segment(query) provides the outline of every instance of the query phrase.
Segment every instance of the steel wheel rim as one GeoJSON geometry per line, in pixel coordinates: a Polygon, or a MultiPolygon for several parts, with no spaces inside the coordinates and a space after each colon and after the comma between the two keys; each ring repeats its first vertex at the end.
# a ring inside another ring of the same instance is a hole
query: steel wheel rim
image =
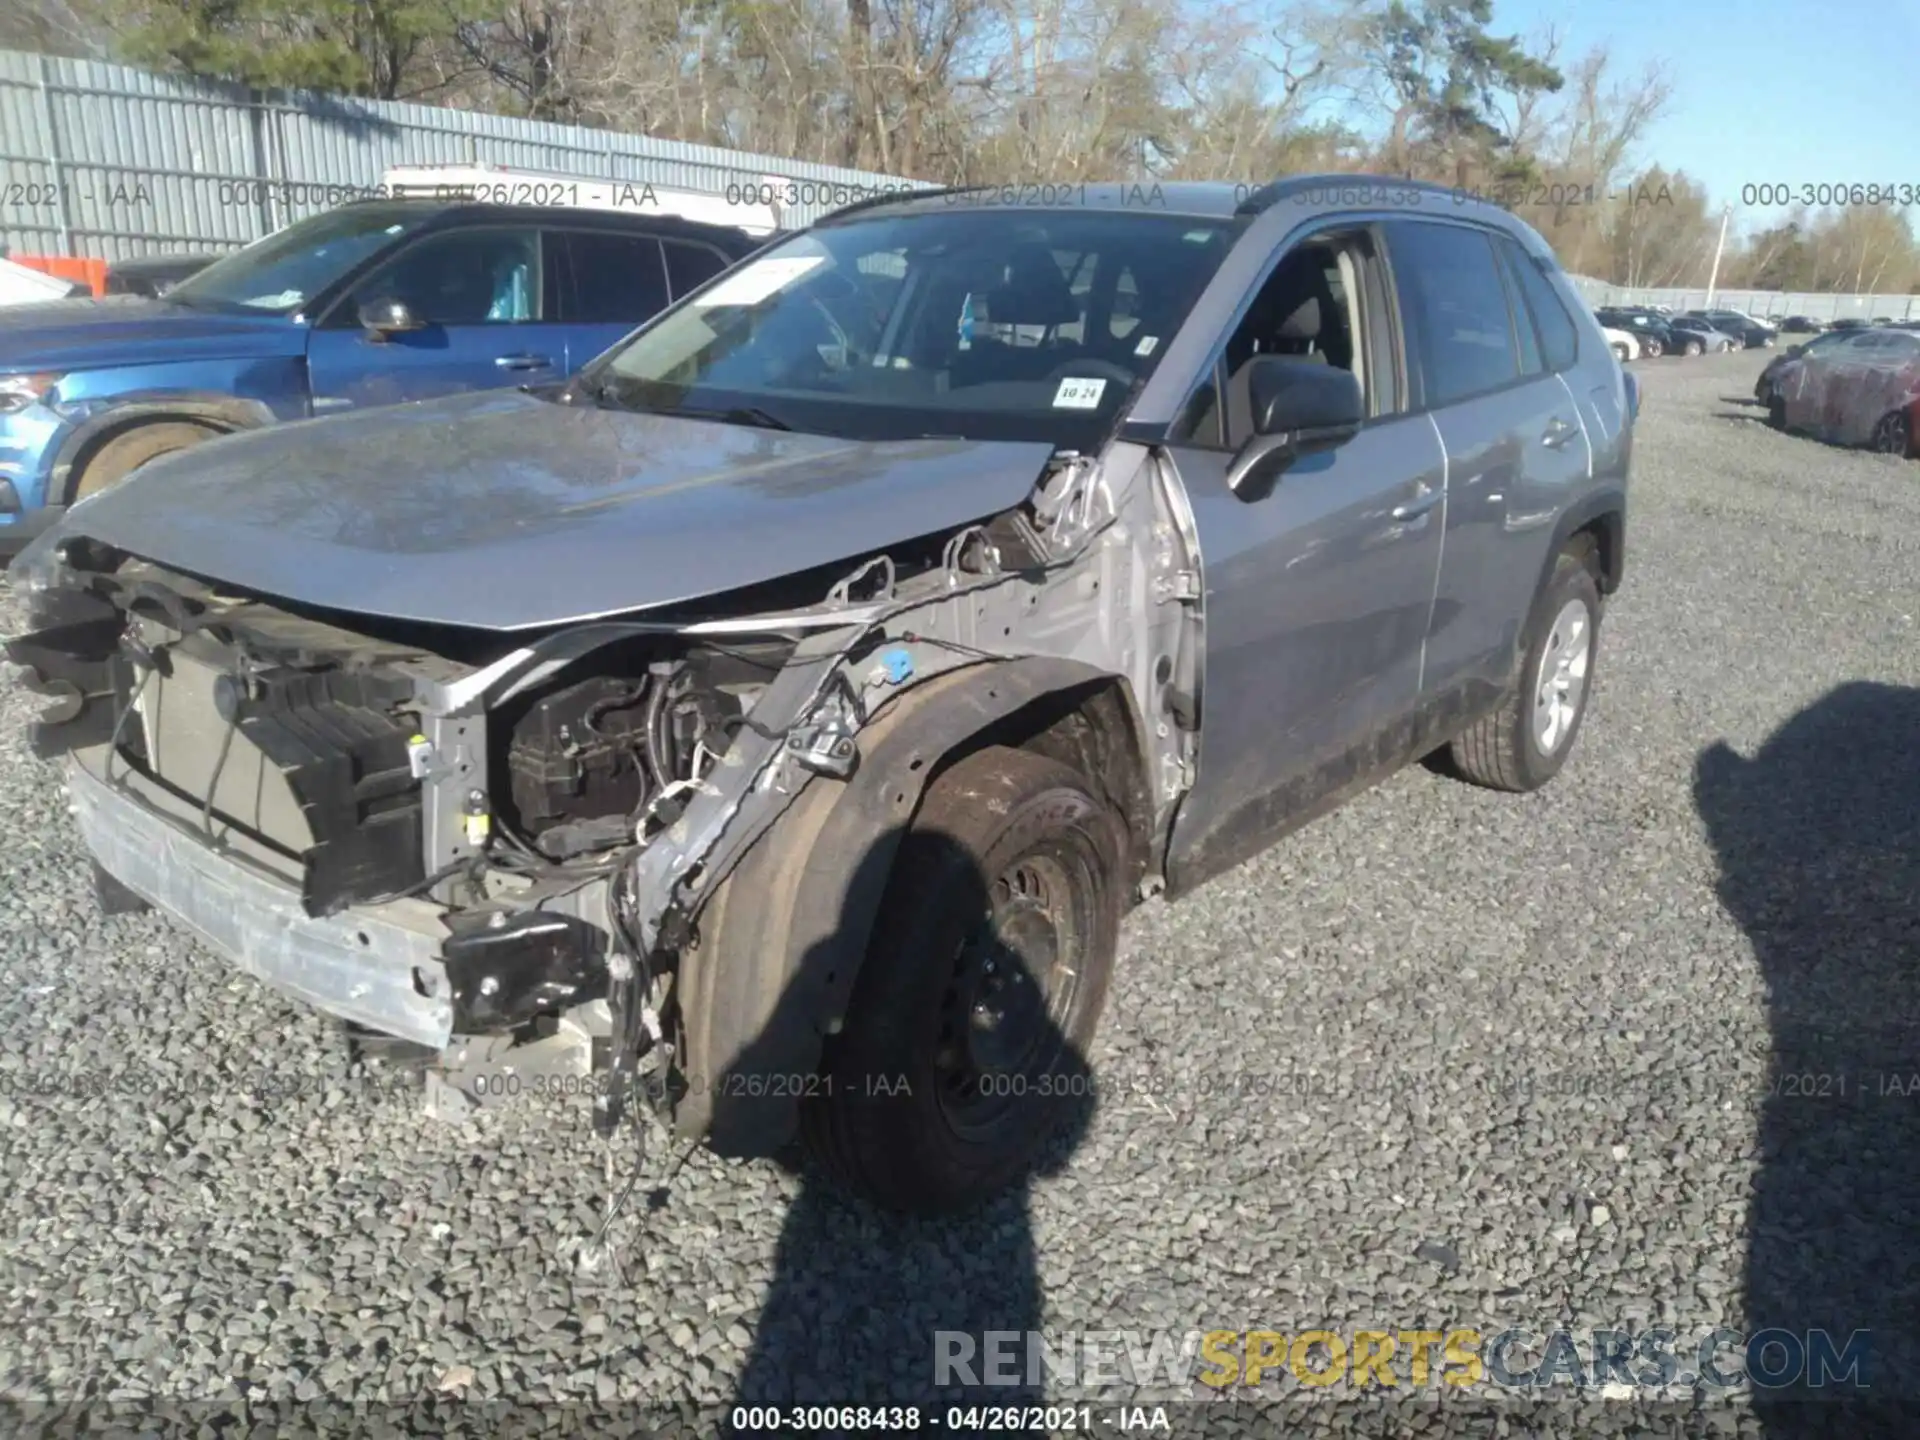
{"type": "Polygon", "coordinates": [[[1563,605],[1551,624],[1536,675],[1532,718],[1533,738],[1542,754],[1551,756],[1564,744],[1578,717],[1586,689],[1591,660],[1593,628],[1591,615],[1584,601],[1575,598],[1563,605]]]}
{"type": "Polygon", "coordinates": [[[1046,843],[1008,865],[989,887],[988,908],[977,927],[960,942],[942,1005],[941,1029],[935,1056],[939,1106],[952,1130],[965,1139],[989,1135],[1008,1110],[1045,1099],[1046,1078],[1057,1067],[1095,926],[1090,897],[1095,892],[1086,857],[1069,844],[1046,843]]]}

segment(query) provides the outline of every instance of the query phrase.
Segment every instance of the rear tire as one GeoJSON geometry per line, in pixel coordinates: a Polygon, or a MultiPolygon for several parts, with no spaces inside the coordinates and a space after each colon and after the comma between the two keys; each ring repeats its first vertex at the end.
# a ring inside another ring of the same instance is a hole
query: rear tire
{"type": "Polygon", "coordinates": [[[1488,788],[1519,793],[1539,789],[1558,774],[1576,742],[1590,697],[1602,607],[1591,550],[1562,552],[1528,619],[1528,645],[1502,705],[1452,741],[1448,754],[1455,770],[1463,778],[1488,788]]]}
{"type": "Polygon", "coordinates": [[[71,500],[75,502],[101,492],[117,484],[138,468],[160,457],[214,438],[219,432],[203,426],[182,421],[140,425],[109,440],[89,457],[72,491],[71,500]]]}
{"type": "Polygon", "coordinates": [[[1648,358],[1659,358],[1663,353],[1663,347],[1659,339],[1650,338],[1643,338],[1641,342],[1643,355],[1648,358]]]}
{"type": "Polygon", "coordinates": [[[1614,355],[1619,362],[1624,365],[1628,362],[1629,356],[1626,346],[1616,344],[1611,347],[1614,355]]]}
{"type": "Polygon", "coordinates": [[[843,1027],[826,1046],[820,1083],[801,1105],[806,1146],[836,1181],[882,1207],[927,1215],[979,1204],[1025,1174],[1053,1132],[1090,1094],[1083,1056],[1097,1025],[1116,951],[1126,885],[1127,840],[1123,824],[1077,770],[1030,752],[997,746],[965,757],[932,782],[895,862],[843,1027]]]}
{"type": "Polygon", "coordinates": [[[1877,452],[1896,456],[1903,459],[1908,458],[1912,453],[1912,428],[1906,412],[1896,410],[1882,417],[1875,427],[1871,439],[1871,448],[1877,452]]]}

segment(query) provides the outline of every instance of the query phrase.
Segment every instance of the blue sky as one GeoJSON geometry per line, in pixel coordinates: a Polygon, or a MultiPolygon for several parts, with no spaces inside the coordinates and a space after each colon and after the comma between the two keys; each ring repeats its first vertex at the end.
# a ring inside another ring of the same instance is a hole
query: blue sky
{"type": "Polygon", "coordinates": [[[1741,207],[1741,187],[1750,184],[1876,183],[1920,187],[1920,0],[1588,0],[1495,0],[1493,32],[1531,35],[1555,24],[1566,38],[1562,54],[1573,56],[1606,42],[1623,77],[1658,59],[1665,61],[1674,84],[1673,103],[1643,145],[1639,158],[1682,169],[1705,184],[1715,205],[1732,202],[1736,229],[1758,228],[1778,217],[1778,211],[1741,207]]]}

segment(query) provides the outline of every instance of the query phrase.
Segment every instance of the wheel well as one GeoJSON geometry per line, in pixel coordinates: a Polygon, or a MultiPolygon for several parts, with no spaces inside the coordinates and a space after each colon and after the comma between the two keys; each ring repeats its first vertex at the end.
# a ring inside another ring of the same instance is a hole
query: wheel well
{"type": "Polygon", "coordinates": [[[1569,555],[1589,557],[1599,588],[1603,594],[1611,594],[1618,588],[1620,578],[1622,518],[1618,511],[1609,511],[1591,519],[1570,534],[1561,550],[1569,555]]]}
{"type": "Polygon", "coordinates": [[[1044,695],[974,734],[939,759],[927,781],[963,757],[990,746],[1003,745],[1029,750],[1069,765],[1087,777],[1099,795],[1123,818],[1129,838],[1128,883],[1135,886],[1144,875],[1152,848],[1153,809],[1142,737],[1121,681],[1113,679],[1044,695]]]}
{"type": "Polygon", "coordinates": [[[62,492],[70,497],[77,492],[87,470],[107,446],[128,435],[150,426],[173,424],[188,425],[208,432],[209,437],[230,433],[233,427],[201,414],[186,412],[142,412],[106,426],[96,434],[89,436],[68,465],[62,492]]]}

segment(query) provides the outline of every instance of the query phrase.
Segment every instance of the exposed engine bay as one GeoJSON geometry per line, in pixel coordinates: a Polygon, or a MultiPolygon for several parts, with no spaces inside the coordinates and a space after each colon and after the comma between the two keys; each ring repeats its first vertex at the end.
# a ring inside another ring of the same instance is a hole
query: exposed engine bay
{"type": "Polygon", "coordinates": [[[549,859],[564,860],[617,844],[633,833],[643,814],[663,818],[679,795],[725,753],[761,690],[783,662],[785,647],[761,645],[757,649],[697,650],[684,658],[650,661],[636,655],[598,657],[616,668],[579,681],[555,684],[522,698],[495,723],[511,737],[504,754],[509,783],[493,792],[510,796],[503,818],[549,859]]]}
{"type": "MultiPolygon", "coordinates": [[[[895,703],[944,676],[1023,661],[1088,685],[1116,681],[1141,738],[1144,793],[1127,799],[1151,843],[1162,839],[1193,772],[1200,676],[1196,571],[1184,503],[1142,448],[1122,471],[1064,455],[1044,475],[1029,504],[985,522],[712,602],[510,634],[324,612],[209,583],[76,534],[36,557],[23,578],[36,629],[7,647],[47,705],[32,735],[37,754],[66,757],[81,828],[108,875],[179,917],[252,974],[353,1021],[443,1051],[450,1069],[533,1068],[545,1047],[611,1072],[595,1103],[600,1130],[611,1134],[630,1096],[702,1124],[689,1066],[726,1060],[702,1054],[688,1017],[708,1000],[686,993],[687,956],[698,953],[703,908],[809,788],[850,781],[895,703]]],[[[972,698],[986,721],[1022,692],[986,688],[972,698]]],[[[816,1037],[834,1024],[824,1012],[804,1018],[816,1037]]]]}

